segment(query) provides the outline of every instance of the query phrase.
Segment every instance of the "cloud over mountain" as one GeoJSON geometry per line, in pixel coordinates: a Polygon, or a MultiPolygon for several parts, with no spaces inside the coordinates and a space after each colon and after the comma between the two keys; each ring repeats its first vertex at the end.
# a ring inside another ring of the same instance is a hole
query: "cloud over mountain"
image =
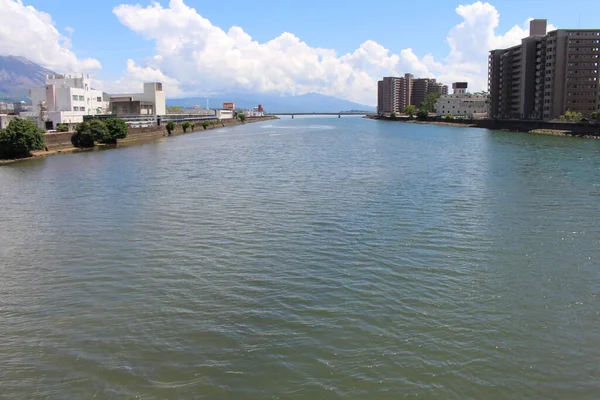
{"type": "MultiPolygon", "coordinates": [[[[155,43],[156,57],[144,63],[145,73],[139,76],[139,80],[161,73],[170,79],[170,87],[178,93],[217,92],[238,90],[279,92],[289,94],[300,94],[314,92],[341,97],[366,104],[375,104],[376,80],[385,75],[399,75],[410,72],[420,77],[436,77],[446,83],[458,80],[468,80],[473,89],[484,89],[487,85],[487,54],[490,49],[518,44],[523,36],[527,36],[527,25],[516,26],[500,36],[496,32],[500,16],[494,5],[478,1],[469,5],[460,5],[455,10],[464,20],[449,32],[447,39],[450,51],[444,60],[435,60],[433,56],[417,57],[410,47],[394,55],[381,44],[368,40],[352,53],[338,55],[335,50],[311,47],[293,34],[286,32],[265,43],[258,43],[240,27],[235,26],[226,31],[214,25],[182,0],[171,0],[167,8],[156,2],[146,7],[125,4],[115,7],[113,11],[122,24],[155,43]]],[[[139,66],[129,60],[128,71],[139,73],[139,66]]]]}
{"type": "MultiPolygon", "coordinates": [[[[449,49],[446,57],[436,59],[430,54],[419,58],[411,48],[406,48],[395,54],[381,44],[368,39],[352,52],[339,55],[335,50],[310,46],[292,33],[284,32],[271,40],[261,43],[251,37],[240,27],[234,26],[226,30],[214,25],[182,0],[170,0],[168,7],[154,1],[149,6],[122,4],[115,7],[113,13],[123,25],[154,45],[155,55],[146,59],[127,59],[124,75],[116,81],[96,83],[105,89],[120,92],[124,90],[139,90],[143,81],[162,80],[169,97],[204,95],[241,91],[291,94],[320,93],[371,105],[376,102],[376,82],[383,76],[400,76],[409,71],[418,77],[434,77],[447,84],[459,80],[469,81],[471,89],[479,90],[487,88],[487,56],[490,49],[516,45],[528,32],[527,21],[503,33],[497,33],[500,16],[496,8],[490,3],[479,1],[466,5],[459,5],[455,11],[463,20],[451,29],[446,38],[449,49]]],[[[102,68],[96,59],[79,59],[71,49],[70,40],[75,31],[66,26],[63,35],[57,30],[50,15],[23,4],[22,0],[0,0],[0,54],[23,56],[58,72],[76,72],[102,68]]]]}
{"type": "Polygon", "coordinates": [[[66,27],[67,35],[61,34],[56,28],[49,14],[37,10],[31,6],[25,6],[21,0],[0,0],[0,55],[22,56],[47,68],[58,71],[82,72],[101,68],[100,61],[90,58],[80,59],[71,51],[70,36],[73,32],[72,28],[66,27]]]}

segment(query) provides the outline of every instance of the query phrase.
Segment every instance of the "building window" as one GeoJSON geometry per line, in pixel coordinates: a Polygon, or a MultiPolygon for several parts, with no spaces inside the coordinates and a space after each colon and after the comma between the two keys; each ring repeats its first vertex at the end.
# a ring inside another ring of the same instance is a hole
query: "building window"
{"type": "Polygon", "coordinates": [[[72,100],[77,101],[78,100],[78,96],[76,95],[72,95],[72,100]]]}
{"type": "Polygon", "coordinates": [[[80,95],[81,96],[77,96],[79,97],[79,101],[84,101],[84,99],[85,101],[84,96],[80,95]]]}
{"type": "Polygon", "coordinates": [[[97,102],[102,102],[102,98],[101,97],[97,97],[97,102]]]}
{"type": "Polygon", "coordinates": [[[73,109],[73,111],[79,111],[79,107],[78,106],[74,106],[73,109]]]}

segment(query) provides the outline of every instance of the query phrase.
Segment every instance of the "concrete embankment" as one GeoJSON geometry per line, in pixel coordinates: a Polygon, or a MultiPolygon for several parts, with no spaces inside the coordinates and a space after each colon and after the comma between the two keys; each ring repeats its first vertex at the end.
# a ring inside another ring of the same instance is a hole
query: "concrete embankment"
{"type": "Polygon", "coordinates": [[[582,122],[577,123],[573,122],[540,121],[518,120],[495,120],[489,119],[475,120],[457,119],[450,121],[439,120],[431,118],[423,121],[412,120],[405,116],[401,116],[395,119],[384,117],[372,116],[368,116],[364,118],[409,123],[430,124],[444,126],[467,127],[483,128],[493,130],[499,130],[558,136],[573,136],[578,137],[600,139],[600,124],[596,123],[582,122]]]}
{"type": "MultiPolygon", "coordinates": [[[[130,128],[128,132],[128,137],[124,139],[119,139],[116,145],[98,145],[93,148],[85,149],[76,148],[72,146],[71,139],[73,132],[55,133],[45,135],[46,149],[32,152],[33,158],[59,154],[66,154],[85,151],[92,151],[102,149],[118,147],[124,145],[134,145],[138,143],[153,141],[167,136],[167,132],[165,126],[152,126],[154,127],[136,128],[130,128]]],[[[187,134],[200,134],[206,131],[243,124],[238,120],[225,120],[221,121],[214,121],[216,124],[210,124],[205,131],[201,123],[197,123],[193,131],[188,130],[187,134]]],[[[267,116],[263,117],[248,118],[245,123],[253,123],[277,119],[275,116],[267,116]]],[[[172,136],[180,135],[184,134],[180,124],[172,133],[172,136]]],[[[3,163],[13,162],[18,160],[4,160],[3,163]]]]}

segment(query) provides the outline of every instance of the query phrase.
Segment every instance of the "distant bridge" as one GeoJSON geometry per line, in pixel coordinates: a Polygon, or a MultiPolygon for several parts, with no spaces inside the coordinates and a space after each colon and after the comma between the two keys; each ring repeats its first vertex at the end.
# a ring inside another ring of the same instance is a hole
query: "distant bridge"
{"type": "Polygon", "coordinates": [[[376,113],[368,112],[294,112],[292,113],[269,113],[264,115],[283,116],[291,116],[293,120],[294,116],[330,116],[328,115],[334,116],[338,116],[339,119],[342,116],[358,116],[373,115],[376,113]]]}

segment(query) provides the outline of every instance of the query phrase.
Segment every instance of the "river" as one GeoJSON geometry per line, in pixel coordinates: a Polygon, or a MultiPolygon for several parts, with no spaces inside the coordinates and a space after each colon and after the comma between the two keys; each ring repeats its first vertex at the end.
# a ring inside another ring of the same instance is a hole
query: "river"
{"type": "Polygon", "coordinates": [[[432,399],[598,399],[600,390],[600,141],[370,120],[358,118],[289,118],[167,138],[156,143],[21,162],[0,167],[0,398],[5,399],[264,399],[394,399],[405,397],[432,399]]]}

